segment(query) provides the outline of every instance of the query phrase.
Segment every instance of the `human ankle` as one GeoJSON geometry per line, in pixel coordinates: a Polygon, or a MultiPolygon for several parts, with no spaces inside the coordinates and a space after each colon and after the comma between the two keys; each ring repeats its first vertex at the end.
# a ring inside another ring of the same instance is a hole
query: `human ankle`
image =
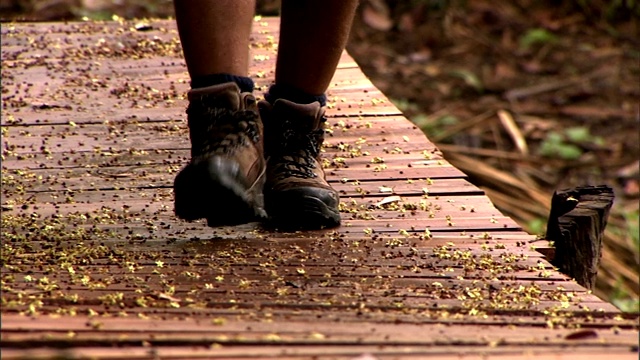
{"type": "Polygon", "coordinates": [[[265,94],[265,98],[269,103],[274,104],[277,99],[285,99],[300,104],[310,104],[316,102],[320,103],[320,106],[326,106],[327,98],[325,94],[315,95],[307,93],[290,85],[282,84],[274,84],[269,88],[268,93],[265,94]]]}
{"type": "Polygon", "coordinates": [[[191,88],[194,89],[202,88],[225,83],[234,82],[237,84],[241,92],[253,92],[255,85],[252,79],[248,77],[224,73],[217,73],[213,74],[194,76],[191,80],[191,88]]]}

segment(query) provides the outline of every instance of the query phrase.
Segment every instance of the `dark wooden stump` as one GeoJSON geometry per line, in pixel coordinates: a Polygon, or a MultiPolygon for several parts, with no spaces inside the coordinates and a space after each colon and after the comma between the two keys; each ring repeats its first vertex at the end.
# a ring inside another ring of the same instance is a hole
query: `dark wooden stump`
{"type": "Polygon", "coordinates": [[[555,242],[555,254],[551,264],[557,267],[564,273],[572,277],[580,284],[589,289],[594,287],[601,254],[603,233],[607,223],[608,215],[614,199],[613,190],[607,186],[586,186],[557,191],[553,194],[551,209],[547,227],[546,238],[555,242]]]}

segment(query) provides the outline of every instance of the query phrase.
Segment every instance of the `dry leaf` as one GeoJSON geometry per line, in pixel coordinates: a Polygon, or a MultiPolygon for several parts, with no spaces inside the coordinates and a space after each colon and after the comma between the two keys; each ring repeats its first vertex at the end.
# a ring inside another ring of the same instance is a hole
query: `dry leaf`
{"type": "Polygon", "coordinates": [[[182,301],[178,298],[172,296],[165,293],[161,293],[157,295],[158,299],[163,300],[167,300],[173,302],[178,302],[182,301]]]}
{"type": "Polygon", "coordinates": [[[400,196],[390,196],[384,198],[376,204],[379,207],[388,204],[401,201],[402,200],[400,196]]]}

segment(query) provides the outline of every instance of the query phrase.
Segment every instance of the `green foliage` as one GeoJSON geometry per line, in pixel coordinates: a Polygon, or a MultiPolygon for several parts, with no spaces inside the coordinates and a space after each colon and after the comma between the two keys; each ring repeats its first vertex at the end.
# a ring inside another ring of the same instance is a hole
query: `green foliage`
{"type": "Polygon", "coordinates": [[[628,228],[626,233],[630,235],[634,245],[635,245],[635,249],[640,249],[640,211],[637,209],[634,211],[627,212],[623,214],[628,228]]]}
{"type": "Polygon", "coordinates": [[[540,218],[536,218],[531,220],[527,223],[527,231],[530,233],[538,235],[544,235],[546,231],[546,219],[540,218]]]}
{"type": "Polygon", "coordinates": [[[77,17],[82,19],[84,20],[107,21],[112,20],[113,16],[113,12],[105,10],[101,11],[90,11],[92,12],[82,10],[77,13],[76,14],[77,17]]]}
{"type": "MultiPolygon", "coordinates": [[[[624,219],[624,226],[611,226],[614,224],[609,224],[608,229],[614,234],[621,237],[627,241],[631,242],[628,247],[633,251],[632,257],[636,260],[636,269],[638,265],[637,262],[640,255],[640,210],[636,208],[634,210],[617,213],[617,216],[622,216],[624,219]]],[[[640,312],[640,300],[637,295],[630,292],[628,287],[623,286],[624,281],[620,276],[610,294],[610,301],[617,307],[623,311],[628,312],[640,312]]]]}
{"type": "Polygon", "coordinates": [[[416,104],[406,99],[402,99],[392,98],[390,100],[398,109],[404,113],[416,111],[418,110],[418,108],[416,104]]]}
{"type": "Polygon", "coordinates": [[[443,132],[446,127],[454,125],[460,122],[458,118],[449,114],[443,114],[435,117],[426,115],[425,113],[421,112],[418,105],[406,99],[391,99],[391,102],[400,110],[404,113],[407,118],[408,118],[425,133],[431,136],[437,136],[443,132]]]}
{"type": "Polygon", "coordinates": [[[611,296],[611,302],[622,311],[632,313],[640,313],[640,300],[631,296],[625,292],[622,288],[621,283],[623,283],[619,280],[617,285],[613,290],[611,296]]]}
{"type": "MultiPolygon", "coordinates": [[[[611,227],[611,231],[615,234],[627,238],[631,242],[633,250],[635,248],[637,253],[640,253],[640,210],[638,209],[628,211],[623,211],[616,214],[616,216],[622,216],[624,220],[625,227],[611,227]]],[[[636,254],[636,257],[640,256],[640,254],[636,254]]]]}
{"type": "Polygon", "coordinates": [[[550,132],[540,146],[538,151],[540,155],[548,157],[555,157],[567,160],[576,160],[583,154],[582,149],[573,144],[567,143],[564,136],[557,132],[550,132]]]}
{"type": "Polygon", "coordinates": [[[439,135],[446,127],[457,124],[460,120],[456,117],[449,114],[443,114],[435,117],[429,116],[422,112],[417,104],[406,99],[391,99],[391,101],[397,108],[403,112],[405,116],[409,119],[426,133],[430,135],[439,135]]]}
{"type": "Polygon", "coordinates": [[[430,117],[424,114],[419,114],[410,118],[422,131],[431,136],[440,136],[444,130],[448,127],[459,123],[459,119],[453,115],[447,114],[435,117],[430,117]]]}
{"type": "Polygon", "coordinates": [[[568,140],[575,143],[586,143],[591,142],[597,145],[603,145],[604,141],[601,137],[597,137],[592,135],[587,127],[583,126],[578,126],[580,127],[575,127],[567,128],[564,132],[567,139],[568,140]]]}
{"type": "Polygon", "coordinates": [[[484,89],[483,83],[477,75],[470,71],[463,69],[458,69],[460,70],[455,70],[448,73],[452,76],[460,78],[469,86],[475,89],[479,93],[483,93],[484,89]]]}
{"type": "Polygon", "coordinates": [[[533,29],[529,29],[525,34],[520,37],[519,42],[520,48],[525,50],[535,45],[542,44],[554,43],[558,40],[557,36],[545,29],[541,28],[537,28],[533,29]]]}
{"type": "Polygon", "coordinates": [[[549,132],[541,144],[538,153],[543,156],[552,157],[568,160],[576,160],[582,156],[584,150],[578,145],[590,143],[595,144],[600,146],[604,144],[604,140],[600,137],[592,135],[587,127],[583,126],[573,127],[565,129],[561,132],[553,131],[549,132]]]}

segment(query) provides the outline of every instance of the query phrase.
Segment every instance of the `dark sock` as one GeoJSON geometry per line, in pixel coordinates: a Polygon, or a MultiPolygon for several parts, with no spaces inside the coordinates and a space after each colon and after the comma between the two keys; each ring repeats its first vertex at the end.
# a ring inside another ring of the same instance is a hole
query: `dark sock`
{"type": "Polygon", "coordinates": [[[308,94],[296,88],[287,85],[277,84],[273,84],[269,89],[267,94],[265,94],[265,98],[268,102],[272,104],[278,99],[284,99],[300,104],[309,104],[315,102],[319,102],[321,106],[326,106],[327,98],[325,94],[318,95],[314,95],[308,94]]]}
{"type": "Polygon", "coordinates": [[[211,74],[193,77],[191,80],[191,88],[193,89],[206,87],[230,82],[235,82],[239,87],[242,92],[253,92],[254,88],[254,83],[252,79],[248,77],[241,76],[223,73],[219,73],[215,74],[211,74]]]}

